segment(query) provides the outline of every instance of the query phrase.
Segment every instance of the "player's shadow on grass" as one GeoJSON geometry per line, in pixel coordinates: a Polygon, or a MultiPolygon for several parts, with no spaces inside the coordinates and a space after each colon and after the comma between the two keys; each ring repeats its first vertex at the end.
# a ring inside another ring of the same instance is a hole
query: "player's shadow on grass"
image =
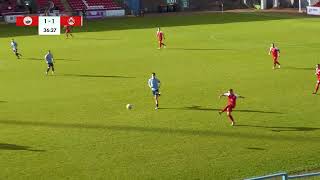
{"type": "Polygon", "coordinates": [[[58,76],[62,76],[77,77],[92,78],[136,78],[134,77],[127,76],[113,75],[96,75],[80,74],[62,74],[58,76]]]}
{"type": "Polygon", "coordinates": [[[122,40],[119,38],[100,38],[86,37],[76,37],[78,38],[74,38],[74,40],[87,40],[102,41],[109,41],[118,40],[122,40]]]}
{"type": "MultiPolygon", "coordinates": [[[[190,107],[174,108],[159,108],[162,109],[171,109],[182,110],[186,110],[203,111],[221,111],[221,109],[211,108],[207,108],[199,106],[190,106],[190,107]]],[[[284,114],[280,112],[269,111],[255,110],[239,110],[237,109],[232,111],[241,112],[255,113],[259,113],[276,114],[284,114]]]]}
{"type": "Polygon", "coordinates": [[[286,67],[282,67],[283,69],[296,70],[307,70],[305,71],[310,70],[315,70],[315,68],[308,68],[298,67],[288,66],[286,67]]]}
{"type": "MultiPolygon", "coordinates": [[[[251,132],[227,131],[220,131],[216,129],[211,130],[193,129],[172,128],[166,127],[150,127],[123,125],[114,125],[94,124],[86,123],[88,124],[74,123],[67,123],[45,122],[34,121],[4,120],[0,120],[0,124],[4,125],[8,125],[28,127],[56,128],[65,129],[83,129],[92,130],[109,131],[131,133],[158,133],[168,135],[181,135],[185,136],[187,135],[192,136],[215,137],[213,138],[224,137],[232,138],[249,139],[256,139],[260,140],[262,139],[274,141],[278,141],[280,140],[287,141],[313,142],[318,140],[318,137],[309,137],[299,136],[285,135],[273,136],[266,134],[257,134],[253,135],[251,132]]],[[[9,145],[3,144],[1,149],[22,150],[37,151],[25,146],[21,146],[9,145]]],[[[233,127],[237,129],[237,126],[233,127]]]]}
{"type": "Polygon", "coordinates": [[[252,150],[257,150],[262,151],[267,150],[263,148],[251,147],[247,147],[247,149],[252,150]]]}
{"type": "Polygon", "coordinates": [[[177,50],[192,51],[232,51],[232,49],[216,48],[168,48],[171,50],[177,50]]]}
{"type": "MultiPolygon", "coordinates": [[[[58,59],[54,59],[54,61],[79,61],[81,60],[70,59],[56,58],[58,59]]],[[[44,61],[44,57],[43,59],[39,58],[23,58],[27,60],[40,61],[44,61]]]]}
{"type": "Polygon", "coordinates": [[[259,128],[272,129],[270,130],[275,132],[290,131],[304,131],[302,132],[309,131],[315,131],[320,130],[320,128],[306,127],[294,127],[278,126],[266,126],[250,125],[240,125],[242,124],[236,126],[243,127],[250,127],[259,128]]]}
{"type": "Polygon", "coordinates": [[[14,144],[0,143],[0,150],[11,150],[22,151],[26,151],[41,152],[45,152],[45,150],[40,150],[32,149],[31,147],[27,146],[18,145],[14,144]]]}

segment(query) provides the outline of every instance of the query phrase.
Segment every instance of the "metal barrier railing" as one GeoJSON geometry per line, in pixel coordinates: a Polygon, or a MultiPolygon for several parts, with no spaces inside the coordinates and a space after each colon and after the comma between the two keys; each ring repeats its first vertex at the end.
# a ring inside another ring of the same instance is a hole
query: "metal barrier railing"
{"type": "Polygon", "coordinates": [[[288,176],[288,179],[293,179],[302,178],[316,176],[320,176],[320,172],[315,172],[317,173],[311,173],[299,175],[296,175],[288,176]]]}
{"type": "Polygon", "coordinates": [[[320,172],[312,173],[303,174],[299,175],[295,175],[289,176],[287,173],[283,172],[281,173],[271,174],[269,175],[257,177],[245,179],[246,180],[263,180],[277,177],[281,177],[282,179],[283,180],[294,179],[310,177],[315,176],[320,176],[320,172]]]}

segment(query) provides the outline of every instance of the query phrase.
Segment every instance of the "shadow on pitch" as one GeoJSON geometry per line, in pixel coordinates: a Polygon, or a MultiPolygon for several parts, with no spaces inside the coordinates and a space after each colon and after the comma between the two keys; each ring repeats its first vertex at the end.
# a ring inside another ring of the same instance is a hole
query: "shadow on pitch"
{"type": "MultiPolygon", "coordinates": [[[[207,108],[199,106],[190,106],[190,107],[174,108],[159,108],[162,109],[169,109],[182,110],[186,110],[203,111],[221,111],[221,109],[211,108],[207,108]]],[[[232,111],[241,112],[255,113],[259,113],[276,114],[284,114],[280,112],[269,111],[255,110],[234,110],[232,111]]]]}
{"type": "MultiPolygon", "coordinates": [[[[153,28],[155,32],[156,27],[162,27],[164,28],[169,27],[186,26],[199,25],[220,24],[224,24],[244,22],[257,22],[277,20],[286,19],[297,19],[306,18],[305,16],[287,15],[272,13],[234,13],[230,12],[221,14],[221,13],[182,13],[167,13],[172,15],[168,16],[162,15],[158,16],[150,15],[146,14],[146,16],[142,18],[122,17],[124,18],[110,18],[102,20],[91,20],[87,21],[87,28],[74,28],[73,31],[74,33],[83,32],[100,32],[121,30],[140,29],[146,29],[153,28]]],[[[0,37],[11,37],[18,36],[35,35],[38,31],[38,27],[21,27],[17,28],[14,24],[0,25],[1,32],[5,33],[0,33],[0,37]]],[[[77,36],[73,39],[76,40],[77,36]]]]}
{"type": "MultiPolygon", "coordinates": [[[[54,59],[54,61],[79,61],[81,60],[70,59],[56,58],[58,59],[54,59]]],[[[23,58],[27,60],[40,61],[44,61],[44,57],[43,59],[39,58],[23,58]]]]}
{"type": "Polygon", "coordinates": [[[287,67],[281,67],[284,69],[297,70],[307,70],[305,71],[310,70],[315,70],[315,68],[309,68],[295,67],[289,66],[287,67]]]}
{"type": "Polygon", "coordinates": [[[92,78],[136,78],[134,77],[125,76],[109,75],[96,75],[80,74],[62,74],[57,76],[62,76],[77,77],[92,78]]]}
{"type": "Polygon", "coordinates": [[[232,51],[232,49],[215,48],[214,48],[169,48],[169,50],[178,50],[193,51],[232,51]]]}
{"type": "Polygon", "coordinates": [[[76,40],[87,40],[102,41],[109,41],[118,40],[122,40],[119,38],[98,38],[84,37],[77,37],[73,39],[76,40]]]}
{"type": "Polygon", "coordinates": [[[267,150],[263,148],[251,147],[247,147],[247,149],[252,150],[262,151],[267,150]]]}
{"type": "Polygon", "coordinates": [[[243,127],[250,127],[259,128],[272,129],[270,130],[275,132],[290,131],[304,131],[302,132],[309,131],[315,131],[320,130],[320,128],[304,127],[288,127],[282,126],[284,127],[280,126],[266,126],[250,125],[240,125],[242,124],[236,126],[243,127]]]}
{"type": "MultiPolygon", "coordinates": [[[[51,128],[74,129],[84,129],[93,130],[112,131],[128,133],[158,133],[168,135],[182,135],[212,137],[226,137],[230,138],[253,139],[262,139],[274,141],[282,140],[285,141],[290,141],[313,142],[318,140],[318,137],[311,137],[280,135],[276,136],[272,136],[265,134],[258,134],[254,135],[250,132],[228,131],[207,130],[185,129],[176,129],[165,127],[149,127],[122,125],[114,125],[92,124],[68,123],[44,122],[27,121],[11,120],[0,120],[0,124],[5,125],[10,125],[28,127],[38,127],[51,128]]],[[[2,145],[2,149],[6,149],[13,148],[24,150],[30,150],[30,148],[21,146],[7,145],[2,145]]],[[[311,129],[309,128],[305,127],[305,129],[311,129]]],[[[237,129],[237,126],[233,127],[237,129]]]]}
{"type": "Polygon", "coordinates": [[[26,151],[41,152],[45,152],[45,150],[37,150],[30,148],[32,147],[19,145],[14,144],[0,143],[0,150],[11,150],[22,151],[26,151]]]}

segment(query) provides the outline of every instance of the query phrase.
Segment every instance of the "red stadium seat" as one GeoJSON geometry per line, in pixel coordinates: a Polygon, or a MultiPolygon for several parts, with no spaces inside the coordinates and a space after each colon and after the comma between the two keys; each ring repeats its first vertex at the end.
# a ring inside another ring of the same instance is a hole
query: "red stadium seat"
{"type": "Polygon", "coordinates": [[[6,1],[2,3],[1,7],[0,12],[4,14],[5,13],[7,13],[16,12],[17,6],[17,1],[15,0],[8,0],[10,1],[6,1]]]}
{"type": "Polygon", "coordinates": [[[70,6],[73,10],[81,10],[87,7],[86,6],[82,1],[83,0],[68,0],[68,2],[70,6]]]}
{"type": "Polygon", "coordinates": [[[88,7],[86,7],[85,3],[81,0],[68,0],[68,1],[70,5],[73,10],[81,10],[85,8],[100,9],[117,9],[122,8],[112,0],[83,0],[87,3],[88,7]]]}
{"type": "MultiPolygon", "coordinates": [[[[48,0],[37,0],[38,8],[39,9],[44,9],[48,7],[50,1],[48,0]]],[[[51,0],[54,4],[55,7],[59,7],[57,8],[61,11],[64,11],[64,7],[60,0],[51,0]]]]}
{"type": "Polygon", "coordinates": [[[320,1],[313,6],[317,7],[320,7],[320,1]]]}

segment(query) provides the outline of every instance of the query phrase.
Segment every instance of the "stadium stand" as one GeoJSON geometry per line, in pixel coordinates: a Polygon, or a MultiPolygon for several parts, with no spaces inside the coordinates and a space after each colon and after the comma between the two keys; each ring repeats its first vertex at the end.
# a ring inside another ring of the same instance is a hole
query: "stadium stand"
{"type": "Polygon", "coordinates": [[[115,1],[109,0],[86,0],[87,4],[88,2],[89,7],[99,7],[103,9],[117,9],[121,7],[114,2],[115,1]]]}
{"type": "Polygon", "coordinates": [[[6,1],[5,0],[2,4],[1,2],[0,11],[0,12],[4,14],[6,13],[15,12],[17,8],[17,1],[15,0],[10,0],[6,1]]]}
{"type": "Polygon", "coordinates": [[[50,5],[51,1],[53,2],[54,9],[57,9],[61,11],[64,11],[64,7],[60,0],[51,0],[52,1],[45,0],[37,0],[38,5],[38,9],[42,10],[43,9],[47,9],[50,5]]]}
{"type": "Polygon", "coordinates": [[[86,8],[86,6],[82,0],[68,0],[68,2],[70,6],[73,10],[81,10],[86,8]]]}
{"type": "Polygon", "coordinates": [[[320,1],[313,6],[317,7],[320,7],[320,1]]]}
{"type": "Polygon", "coordinates": [[[121,8],[118,4],[111,0],[68,0],[70,7],[74,10],[81,10],[85,8],[86,9],[117,9],[121,8]]]}

